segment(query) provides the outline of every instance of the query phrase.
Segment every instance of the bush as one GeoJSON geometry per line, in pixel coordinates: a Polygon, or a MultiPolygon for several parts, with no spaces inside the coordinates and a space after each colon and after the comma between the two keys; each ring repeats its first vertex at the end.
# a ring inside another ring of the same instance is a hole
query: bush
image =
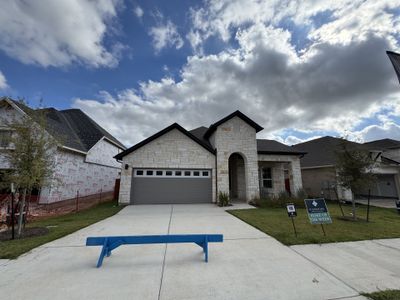
{"type": "Polygon", "coordinates": [[[220,190],[218,197],[218,206],[222,207],[227,206],[228,206],[230,201],[228,193],[224,192],[221,192],[220,190]]]}
{"type": "Polygon", "coordinates": [[[295,195],[291,195],[291,196],[285,191],[280,192],[278,195],[273,195],[266,197],[260,198],[256,198],[252,199],[251,204],[258,207],[263,207],[282,208],[286,207],[287,202],[288,203],[293,203],[297,207],[305,207],[304,201],[307,197],[307,195],[303,189],[296,191],[295,195]]]}

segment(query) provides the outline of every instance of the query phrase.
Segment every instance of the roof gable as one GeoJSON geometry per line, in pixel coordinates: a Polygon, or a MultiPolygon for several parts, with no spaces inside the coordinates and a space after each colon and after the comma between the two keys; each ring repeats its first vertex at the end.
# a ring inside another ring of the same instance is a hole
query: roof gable
{"type": "Polygon", "coordinates": [[[167,133],[175,129],[179,130],[182,133],[207,150],[213,154],[215,154],[215,152],[213,148],[208,144],[207,144],[202,140],[197,137],[185,129],[177,123],[173,123],[173,124],[156,133],[148,138],[127,149],[113,157],[116,158],[114,159],[120,160],[125,156],[130,153],[131,153],[140,148],[162,136],[167,133]]]}
{"type": "Polygon", "coordinates": [[[238,110],[211,125],[205,133],[204,136],[205,139],[208,139],[217,128],[219,126],[229,120],[235,117],[237,117],[241,119],[256,130],[256,132],[263,130],[263,127],[258,124],[238,110]]]}

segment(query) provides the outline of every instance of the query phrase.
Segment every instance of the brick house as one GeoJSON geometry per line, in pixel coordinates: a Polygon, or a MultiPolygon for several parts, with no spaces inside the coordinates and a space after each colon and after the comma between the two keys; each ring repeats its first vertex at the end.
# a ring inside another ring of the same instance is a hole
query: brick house
{"type": "Polygon", "coordinates": [[[295,193],[302,188],[302,183],[300,167],[300,159],[305,153],[272,140],[257,139],[256,134],[263,128],[238,110],[208,127],[201,127],[188,131],[181,126],[175,123],[137,144],[115,156],[118,161],[122,162],[121,181],[119,202],[125,204],[191,203],[216,202],[218,193],[222,192],[229,193],[231,199],[248,202],[257,197],[278,194],[285,191],[295,193]]]}
{"type": "MultiPolygon", "coordinates": [[[[80,197],[96,194],[101,191],[105,193],[113,191],[116,179],[120,177],[121,164],[114,160],[113,156],[126,149],[121,143],[79,109],[57,110],[53,108],[45,108],[46,132],[57,139],[59,143],[55,156],[56,166],[54,177],[60,180],[53,180],[48,186],[44,186],[39,190],[33,192],[37,196],[39,204],[50,204],[61,201],[75,198],[78,191],[80,197]]],[[[8,144],[6,137],[11,134],[6,125],[24,116],[32,117],[37,111],[17,101],[4,97],[0,101],[0,178],[10,168],[4,155],[5,151],[12,151],[12,146],[8,144]]]]}

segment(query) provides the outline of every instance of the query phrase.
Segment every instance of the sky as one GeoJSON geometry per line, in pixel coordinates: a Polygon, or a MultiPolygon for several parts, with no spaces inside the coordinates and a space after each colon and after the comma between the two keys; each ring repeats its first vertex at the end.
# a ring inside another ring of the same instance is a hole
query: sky
{"type": "Polygon", "coordinates": [[[15,0],[0,2],[0,96],[9,96],[15,99],[23,98],[33,107],[42,104],[59,109],[80,108],[128,147],[175,122],[189,130],[201,126],[207,126],[236,110],[240,110],[263,127],[257,138],[273,139],[290,145],[325,135],[342,137],[361,142],[384,138],[400,139],[400,85],[385,51],[400,52],[400,0],[346,1],[311,0],[307,1],[249,0],[165,1],[106,0],[15,0]]]}

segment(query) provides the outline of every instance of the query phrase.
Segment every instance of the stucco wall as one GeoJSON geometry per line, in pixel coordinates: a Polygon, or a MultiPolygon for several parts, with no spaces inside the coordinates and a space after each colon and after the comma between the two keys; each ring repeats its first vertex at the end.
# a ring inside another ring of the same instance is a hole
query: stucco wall
{"type": "Polygon", "coordinates": [[[246,194],[246,201],[249,201],[256,197],[259,197],[258,169],[257,156],[256,133],[255,129],[238,117],[234,117],[220,125],[213,134],[212,139],[217,150],[217,173],[218,191],[229,193],[229,158],[232,153],[239,153],[244,158],[245,164],[246,194]]]}
{"type": "Polygon", "coordinates": [[[213,201],[216,201],[215,194],[215,156],[210,152],[192,140],[177,129],[173,129],[162,136],[131,153],[127,155],[123,158],[119,199],[119,203],[130,203],[130,197],[132,168],[187,168],[212,169],[212,175],[213,201]],[[125,164],[129,165],[128,171],[124,168],[125,164]]]}
{"type": "Polygon", "coordinates": [[[114,190],[115,181],[119,176],[120,169],[115,167],[111,167],[85,162],[85,155],[67,151],[58,151],[56,158],[56,169],[54,176],[60,180],[55,180],[46,187],[42,188],[40,198],[40,203],[51,203],[76,197],[78,190],[80,196],[84,196],[99,193],[101,189],[103,192],[112,191],[114,190]]]}

